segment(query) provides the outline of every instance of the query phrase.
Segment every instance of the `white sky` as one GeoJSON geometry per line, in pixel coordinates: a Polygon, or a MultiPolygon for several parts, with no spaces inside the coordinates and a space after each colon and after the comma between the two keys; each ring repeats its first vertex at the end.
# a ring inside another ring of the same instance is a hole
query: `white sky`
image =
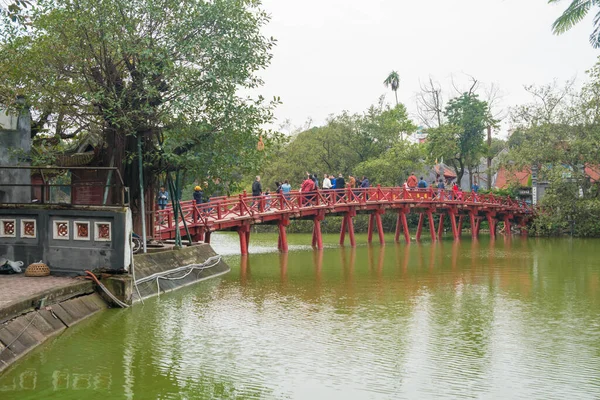
{"type": "Polygon", "coordinates": [[[263,7],[273,18],[263,32],[278,39],[271,66],[261,74],[266,83],[260,92],[268,97],[280,96],[283,103],[275,112],[277,126],[289,118],[294,126],[300,126],[310,117],[315,125],[323,124],[328,116],[342,111],[361,112],[376,102],[380,95],[385,94],[388,101],[393,102],[393,93],[385,88],[382,83],[390,71],[397,70],[401,77],[399,100],[406,105],[416,121],[416,94],[419,89],[419,80],[426,81],[430,75],[437,79],[450,95],[452,76],[464,82],[469,74],[485,84],[497,84],[503,95],[501,106],[505,108],[526,102],[530,99],[522,86],[526,84],[542,84],[576,78],[580,84],[585,78],[585,71],[594,65],[600,53],[589,45],[588,37],[592,30],[590,16],[565,35],[556,36],[551,33],[551,25],[571,0],[549,6],[546,0],[433,0],[423,1],[387,0],[263,0],[263,7]]]}

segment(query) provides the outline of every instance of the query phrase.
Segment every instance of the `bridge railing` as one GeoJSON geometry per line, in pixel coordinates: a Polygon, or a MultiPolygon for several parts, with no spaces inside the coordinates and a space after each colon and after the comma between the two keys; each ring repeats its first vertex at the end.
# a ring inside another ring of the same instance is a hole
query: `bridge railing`
{"type": "MultiPolygon", "coordinates": [[[[376,203],[438,203],[478,205],[491,205],[510,209],[516,212],[529,213],[533,211],[532,207],[523,201],[514,200],[509,197],[496,196],[492,194],[481,194],[432,188],[422,189],[408,189],[401,187],[382,188],[378,186],[369,188],[351,188],[327,190],[321,190],[305,193],[295,191],[285,194],[278,194],[255,196],[249,196],[242,194],[237,196],[212,198],[208,203],[197,204],[193,201],[180,202],[182,214],[179,219],[179,229],[183,227],[182,217],[188,226],[204,226],[208,227],[220,221],[244,218],[270,213],[279,213],[296,211],[306,208],[316,207],[327,208],[343,205],[352,205],[357,206],[376,203]]],[[[155,232],[159,234],[163,232],[176,230],[172,207],[155,211],[155,232]]]]}

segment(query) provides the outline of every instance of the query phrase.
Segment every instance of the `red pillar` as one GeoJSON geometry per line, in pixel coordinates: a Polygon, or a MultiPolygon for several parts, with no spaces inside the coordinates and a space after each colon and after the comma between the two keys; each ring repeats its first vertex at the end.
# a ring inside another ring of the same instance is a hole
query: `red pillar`
{"type": "Polygon", "coordinates": [[[378,211],[375,215],[375,217],[377,225],[379,240],[381,245],[384,245],[385,243],[384,233],[383,228],[381,216],[381,213],[379,212],[378,211]]]}
{"type": "Polygon", "coordinates": [[[458,237],[460,238],[462,236],[463,220],[463,215],[459,215],[458,226],[458,237]]]}
{"type": "Polygon", "coordinates": [[[342,222],[340,234],[340,240],[339,244],[342,246],[343,246],[345,241],[345,237],[347,226],[347,220],[348,216],[346,213],[343,217],[342,222]]]}
{"type": "Polygon", "coordinates": [[[321,219],[318,215],[314,220],[313,236],[312,241],[312,246],[315,247],[320,250],[323,249],[323,245],[321,229],[321,219]]]}
{"type": "Polygon", "coordinates": [[[476,234],[475,232],[476,237],[479,237],[480,227],[481,222],[482,218],[477,218],[476,223],[476,230],[475,228],[476,234]]]}
{"type": "Polygon", "coordinates": [[[449,216],[451,220],[451,224],[453,235],[453,237],[455,241],[459,239],[459,232],[457,228],[456,219],[456,212],[455,210],[451,210],[449,214],[449,216]]]}
{"type": "Polygon", "coordinates": [[[372,243],[373,230],[374,220],[375,217],[374,214],[370,214],[369,216],[368,231],[368,243],[372,243]]]}
{"type": "Polygon", "coordinates": [[[527,231],[526,227],[527,221],[525,218],[522,218],[519,223],[521,231],[521,235],[526,236],[527,236],[527,231]]]}
{"type": "Polygon", "coordinates": [[[436,239],[436,232],[435,225],[433,217],[433,212],[430,210],[428,210],[427,213],[429,221],[430,234],[431,234],[432,241],[435,241],[436,239]]]}
{"type": "Polygon", "coordinates": [[[490,232],[490,236],[492,239],[495,238],[496,234],[496,221],[492,214],[490,213],[487,214],[487,219],[489,226],[490,232]]]}
{"type": "Polygon", "coordinates": [[[438,229],[438,238],[442,240],[443,232],[444,214],[440,214],[438,229]]]}
{"type": "Polygon", "coordinates": [[[419,216],[419,218],[416,236],[416,240],[419,241],[420,241],[423,226],[424,218],[424,214],[421,212],[419,216]]]}
{"type": "Polygon", "coordinates": [[[509,236],[511,235],[511,229],[510,216],[506,215],[504,216],[505,234],[509,236]]]}
{"type": "Polygon", "coordinates": [[[349,213],[347,216],[347,223],[346,223],[348,230],[351,247],[356,247],[356,246],[353,223],[353,216],[349,213]]]}
{"type": "Polygon", "coordinates": [[[240,243],[240,247],[241,255],[243,256],[248,255],[248,251],[247,238],[245,230],[245,228],[247,227],[243,226],[238,228],[238,232],[240,243]]]}
{"type": "Polygon", "coordinates": [[[402,225],[402,220],[401,215],[404,213],[401,211],[398,212],[396,227],[395,232],[395,239],[394,237],[395,242],[399,242],[399,240],[400,232],[402,228],[401,223],[402,225]]]}
{"type": "Polygon", "coordinates": [[[281,252],[286,253],[288,252],[288,245],[286,231],[286,225],[284,222],[280,222],[279,225],[279,229],[278,248],[281,252]]]}
{"type": "Polygon", "coordinates": [[[477,222],[475,217],[475,213],[472,211],[470,211],[469,214],[471,229],[472,238],[474,239],[477,238],[478,234],[477,226],[477,222]]]}
{"type": "Polygon", "coordinates": [[[404,232],[405,240],[405,241],[408,245],[410,242],[410,236],[407,219],[407,213],[403,211],[401,216],[402,218],[402,224],[404,232]]]}
{"type": "Polygon", "coordinates": [[[211,233],[213,232],[209,231],[206,231],[204,234],[204,243],[210,244],[211,237],[211,233]]]}

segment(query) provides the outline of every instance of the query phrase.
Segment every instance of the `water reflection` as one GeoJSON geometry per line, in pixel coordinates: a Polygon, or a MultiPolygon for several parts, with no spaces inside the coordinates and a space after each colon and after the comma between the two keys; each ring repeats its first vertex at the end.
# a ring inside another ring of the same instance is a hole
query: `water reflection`
{"type": "Polygon", "coordinates": [[[349,399],[378,398],[596,398],[600,396],[600,267],[594,258],[597,241],[507,240],[497,239],[493,245],[486,239],[357,247],[260,254],[229,259],[233,272],[220,280],[210,281],[147,301],[145,305],[124,311],[111,310],[67,331],[0,378],[1,399],[53,398],[64,399],[129,399],[340,398],[349,399]]]}

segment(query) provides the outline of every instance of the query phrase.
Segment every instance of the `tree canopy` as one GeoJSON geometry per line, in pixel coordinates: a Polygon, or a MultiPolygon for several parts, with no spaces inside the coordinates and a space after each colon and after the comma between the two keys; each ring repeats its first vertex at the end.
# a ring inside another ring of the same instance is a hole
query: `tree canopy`
{"type": "Polygon", "coordinates": [[[480,100],[477,94],[466,92],[461,95],[450,100],[445,108],[444,115],[447,122],[436,128],[428,130],[427,146],[430,159],[442,159],[456,171],[457,181],[461,181],[466,169],[471,169],[477,166],[481,158],[487,150],[484,145],[484,131],[490,122],[489,108],[487,102],[480,100]]]}
{"type": "Polygon", "coordinates": [[[242,89],[257,89],[262,83],[256,72],[269,65],[274,39],[262,36],[261,29],[269,19],[258,1],[219,0],[207,2],[195,0],[38,0],[33,7],[24,9],[28,23],[11,22],[5,14],[0,39],[1,104],[11,105],[16,95],[25,95],[36,116],[33,134],[49,134],[61,141],[83,132],[98,132],[102,140],[103,163],[120,167],[136,198],[137,164],[130,162],[135,155],[138,139],[142,140],[145,170],[150,182],[160,171],[189,169],[201,175],[215,177],[234,184],[236,174],[255,169],[262,159],[255,148],[261,134],[269,145],[271,136],[261,128],[272,119],[272,108],[277,101],[267,102],[261,97],[252,98],[239,95],[242,89]]]}

